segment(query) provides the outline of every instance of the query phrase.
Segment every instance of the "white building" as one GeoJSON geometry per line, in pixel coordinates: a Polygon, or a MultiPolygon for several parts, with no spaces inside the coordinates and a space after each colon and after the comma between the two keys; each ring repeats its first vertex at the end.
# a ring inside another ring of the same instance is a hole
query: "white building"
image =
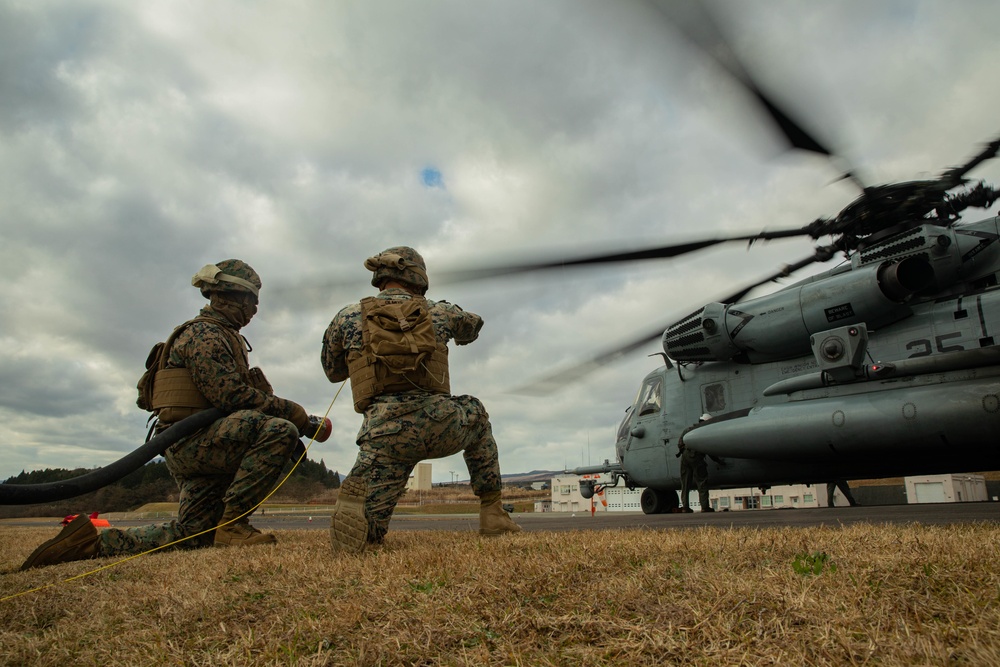
{"type": "MultiPolygon", "coordinates": [[[[826,506],[826,485],[808,485],[800,484],[775,486],[762,493],[759,488],[745,488],[718,490],[710,490],[709,495],[711,504],[716,511],[754,509],[811,508],[826,506]]],[[[696,509],[697,494],[692,492],[691,508],[696,509]]],[[[842,501],[843,497],[837,497],[842,501]]]]}
{"type": "MultiPolygon", "coordinates": [[[[599,485],[610,482],[610,475],[596,474],[579,476],[567,474],[553,478],[551,482],[551,504],[541,511],[568,512],[600,512],[604,511],[641,512],[640,498],[643,488],[629,490],[620,482],[617,487],[607,487],[589,499],[584,499],[580,492],[580,479],[595,480],[599,485]]],[[[774,486],[763,493],[759,488],[746,488],[710,490],[709,496],[712,507],[717,511],[736,511],[750,509],[813,508],[827,506],[827,484],[774,486]]],[[[985,479],[982,475],[964,474],[910,477],[904,478],[908,503],[962,502],[989,501],[985,479]]],[[[847,506],[848,502],[837,489],[834,496],[834,506],[847,506]]],[[[697,492],[691,492],[690,507],[695,511],[701,510],[697,492]]]]}
{"type": "Polygon", "coordinates": [[[909,504],[920,503],[960,502],[985,501],[989,500],[984,476],[968,474],[952,474],[948,475],[933,475],[908,477],[904,478],[907,500],[909,504]]]}
{"type": "Polygon", "coordinates": [[[432,487],[432,464],[428,462],[422,462],[417,464],[409,478],[406,485],[406,490],[430,490],[432,487]]]}
{"type": "MultiPolygon", "coordinates": [[[[610,482],[610,476],[605,474],[593,474],[580,476],[567,474],[553,478],[551,484],[551,512],[600,512],[604,511],[641,512],[640,498],[643,488],[629,490],[620,482],[617,487],[606,487],[601,493],[597,493],[590,499],[584,499],[580,492],[580,479],[594,480],[599,484],[610,482]]],[[[826,506],[826,489],[825,485],[787,485],[772,488],[762,494],[759,488],[744,488],[709,491],[711,506],[717,511],[735,511],[747,509],[812,508],[826,506]]],[[[695,512],[701,509],[697,492],[691,492],[690,497],[690,506],[695,512]]]]}
{"type": "Polygon", "coordinates": [[[580,492],[580,479],[594,480],[600,484],[610,483],[611,476],[603,474],[580,475],[565,475],[551,478],[551,512],[581,512],[626,511],[641,512],[639,501],[643,488],[629,490],[621,483],[616,487],[605,488],[601,493],[597,493],[590,499],[584,499],[580,492]]]}

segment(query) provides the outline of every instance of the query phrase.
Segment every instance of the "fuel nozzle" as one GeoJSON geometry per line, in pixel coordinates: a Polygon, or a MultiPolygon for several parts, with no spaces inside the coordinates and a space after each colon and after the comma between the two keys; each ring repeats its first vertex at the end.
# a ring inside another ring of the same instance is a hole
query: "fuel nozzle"
{"type": "Polygon", "coordinates": [[[317,442],[324,442],[328,439],[332,432],[332,423],[330,419],[313,415],[309,415],[309,426],[305,433],[301,433],[302,437],[311,438],[317,442]]]}

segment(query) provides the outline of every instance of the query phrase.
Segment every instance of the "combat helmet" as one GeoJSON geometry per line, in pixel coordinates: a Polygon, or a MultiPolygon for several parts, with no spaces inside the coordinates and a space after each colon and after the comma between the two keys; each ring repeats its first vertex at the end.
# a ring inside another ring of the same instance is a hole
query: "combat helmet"
{"type": "Polygon", "coordinates": [[[429,286],[424,259],[416,250],[407,246],[395,246],[387,249],[365,261],[364,267],[373,272],[371,284],[377,287],[386,279],[394,279],[412,285],[418,293],[424,294],[429,286]]]}
{"type": "Polygon", "coordinates": [[[262,285],[259,275],[249,264],[237,259],[228,259],[217,263],[204,266],[192,279],[192,285],[200,288],[202,295],[208,298],[212,292],[238,292],[251,294],[255,297],[259,297],[259,291],[262,285]]]}

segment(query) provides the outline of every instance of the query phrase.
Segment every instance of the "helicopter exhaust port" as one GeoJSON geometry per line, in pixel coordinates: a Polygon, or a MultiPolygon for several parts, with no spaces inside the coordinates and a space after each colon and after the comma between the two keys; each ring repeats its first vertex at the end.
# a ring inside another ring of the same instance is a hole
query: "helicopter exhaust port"
{"type": "Polygon", "coordinates": [[[933,284],[935,276],[932,266],[927,260],[917,257],[909,257],[899,262],[885,263],[878,268],[877,272],[880,289],[885,296],[895,302],[901,302],[918,292],[933,284]]]}
{"type": "Polygon", "coordinates": [[[678,361],[726,361],[742,355],[751,363],[780,360],[811,354],[809,336],[835,327],[865,322],[872,328],[884,326],[910,315],[911,311],[906,302],[915,294],[933,284],[935,276],[932,266],[925,257],[913,256],[897,262],[889,261],[843,271],[823,274],[772,294],[736,304],[710,303],[689,317],[674,324],[664,332],[662,342],[667,356],[678,361]]]}

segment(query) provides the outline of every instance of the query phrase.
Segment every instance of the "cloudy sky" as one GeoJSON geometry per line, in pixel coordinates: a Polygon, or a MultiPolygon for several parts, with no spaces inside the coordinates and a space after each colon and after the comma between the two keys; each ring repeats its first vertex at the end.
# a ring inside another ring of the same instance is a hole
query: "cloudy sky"
{"type": "MultiPolygon", "coordinates": [[[[0,0],[0,479],[34,468],[104,466],[142,443],[146,415],[135,407],[135,385],[149,349],[205,303],[189,279],[204,264],[236,256],[252,264],[264,279],[259,315],[244,331],[276,391],[322,415],[336,394],[318,364],[322,332],[338,308],[371,292],[362,261],[385,247],[406,243],[420,249],[429,264],[432,298],[455,302],[487,320],[479,342],[451,351],[453,391],[480,396],[490,411],[505,473],[596,463],[613,455],[613,432],[644,374],[656,366],[657,341],[547,397],[510,393],[519,386],[680,316],[811,251],[804,240],[717,247],[677,260],[435,287],[434,270],[606,249],[632,249],[707,236],[794,227],[836,212],[857,194],[845,184],[830,185],[847,163],[873,183],[928,176],[967,158],[1000,132],[998,84],[1000,5],[995,0],[733,1],[712,4],[740,57],[759,82],[844,156],[841,166],[802,152],[786,152],[746,93],[646,3],[573,0],[497,0],[210,2],[0,0]]],[[[343,473],[351,467],[360,417],[352,411],[349,387],[333,405],[334,437],[310,453],[343,473]]],[[[460,456],[434,463],[434,481],[468,477],[460,456]]],[[[1000,183],[998,160],[972,174],[1000,183]]]]}

